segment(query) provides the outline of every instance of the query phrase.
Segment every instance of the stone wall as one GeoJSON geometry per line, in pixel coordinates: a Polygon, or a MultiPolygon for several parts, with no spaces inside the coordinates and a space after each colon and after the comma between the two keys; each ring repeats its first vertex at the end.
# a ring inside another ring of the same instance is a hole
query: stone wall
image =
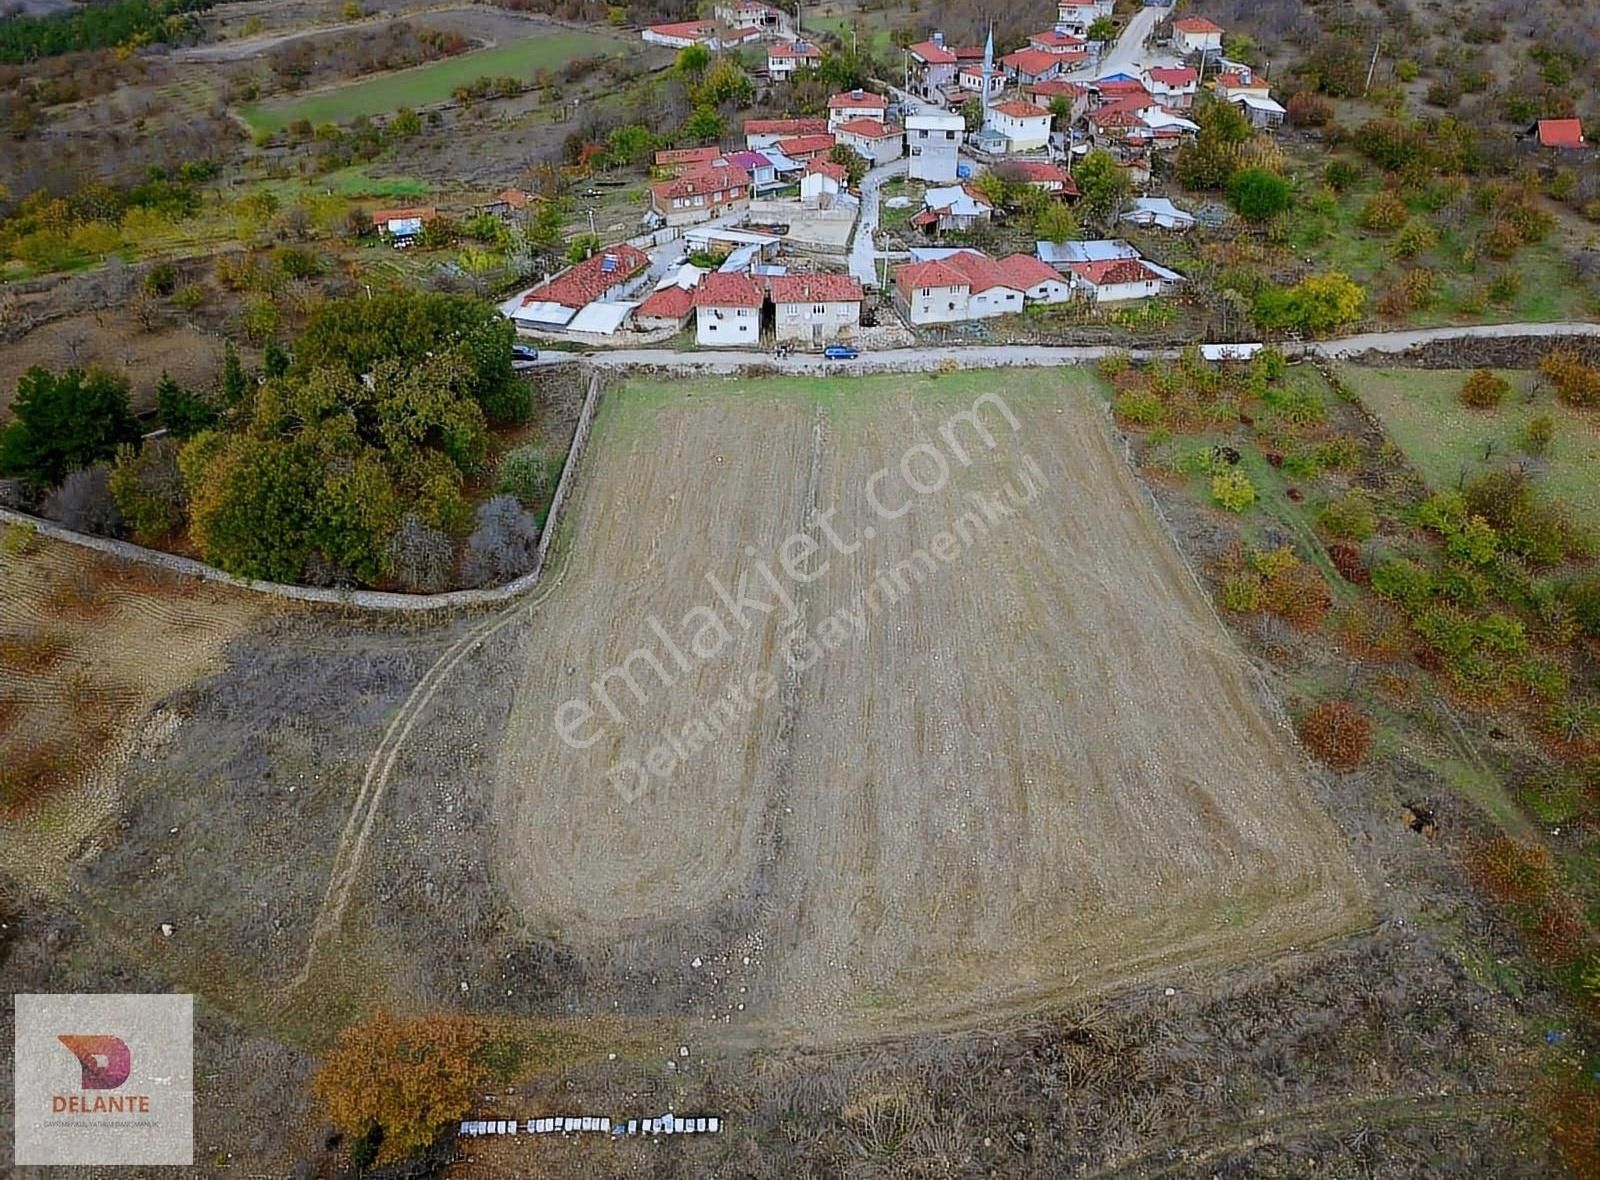
{"type": "Polygon", "coordinates": [[[30,527],[42,536],[83,547],[131,562],[160,568],[176,573],[290,600],[374,610],[411,612],[456,609],[503,602],[528,592],[540,579],[560,520],[561,511],[571,493],[576,473],[602,393],[600,374],[592,375],[565,463],[547,517],[531,571],[499,587],[455,591],[431,595],[417,595],[357,589],[335,589],[256,581],[240,578],[194,560],[116,540],[79,533],[39,518],[0,507],[0,524],[30,527]]]}

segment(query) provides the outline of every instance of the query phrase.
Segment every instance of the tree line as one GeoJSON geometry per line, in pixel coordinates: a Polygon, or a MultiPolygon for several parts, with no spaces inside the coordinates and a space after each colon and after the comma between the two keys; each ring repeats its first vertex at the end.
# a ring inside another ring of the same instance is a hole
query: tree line
{"type": "Polygon", "coordinates": [[[216,0],[112,0],[104,4],[76,5],[61,12],[39,17],[19,16],[0,21],[0,63],[17,64],[62,54],[160,42],[172,44],[196,38],[200,30],[196,14],[210,9],[216,0]]]}

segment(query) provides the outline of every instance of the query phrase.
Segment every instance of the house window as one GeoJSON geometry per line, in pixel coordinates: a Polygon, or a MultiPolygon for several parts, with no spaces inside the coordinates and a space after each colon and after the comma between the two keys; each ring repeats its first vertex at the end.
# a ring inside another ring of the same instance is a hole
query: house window
{"type": "Polygon", "coordinates": [[[945,133],[946,140],[954,140],[956,136],[954,130],[947,130],[945,133]]]}
{"type": "Polygon", "coordinates": [[[928,139],[928,130],[924,129],[919,131],[919,138],[924,139],[928,139]]]}

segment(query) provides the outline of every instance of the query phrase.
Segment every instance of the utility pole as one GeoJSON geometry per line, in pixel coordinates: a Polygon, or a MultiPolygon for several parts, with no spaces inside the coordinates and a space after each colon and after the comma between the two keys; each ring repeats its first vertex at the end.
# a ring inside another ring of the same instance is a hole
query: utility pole
{"type": "Polygon", "coordinates": [[[1370,89],[1378,60],[1381,44],[1381,33],[1376,40],[1363,94],[1364,98],[1370,89]]]}

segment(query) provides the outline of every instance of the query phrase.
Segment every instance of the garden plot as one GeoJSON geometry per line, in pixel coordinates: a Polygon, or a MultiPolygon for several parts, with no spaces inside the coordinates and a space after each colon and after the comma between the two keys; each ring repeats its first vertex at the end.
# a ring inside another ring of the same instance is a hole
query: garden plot
{"type": "Polygon", "coordinates": [[[566,565],[534,628],[500,759],[495,801],[497,875],[533,930],[557,937],[592,965],[636,978],[701,971],[729,1019],[812,1040],[991,1019],[1190,967],[1262,956],[1351,929],[1365,914],[1345,846],[1315,798],[1302,761],[1118,453],[1086,372],[1040,372],[826,381],[745,381],[714,386],[629,384],[603,406],[565,536],[566,565]],[[706,574],[755,594],[771,571],[793,601],[738,624],[706,574]],[[966,465],[940,429],[997,384],[1019,429],[985,406],[992,448],[966,423],[954,428],[966,465]],[[817,546],[803,582],[788,582],[775,553],[794,534],[817,546]],[[900,460],[920,443],[911,471],[928,494],[909,491],[900,460]],[[715,643],[717,612],[732,640],[715,643]]]}

